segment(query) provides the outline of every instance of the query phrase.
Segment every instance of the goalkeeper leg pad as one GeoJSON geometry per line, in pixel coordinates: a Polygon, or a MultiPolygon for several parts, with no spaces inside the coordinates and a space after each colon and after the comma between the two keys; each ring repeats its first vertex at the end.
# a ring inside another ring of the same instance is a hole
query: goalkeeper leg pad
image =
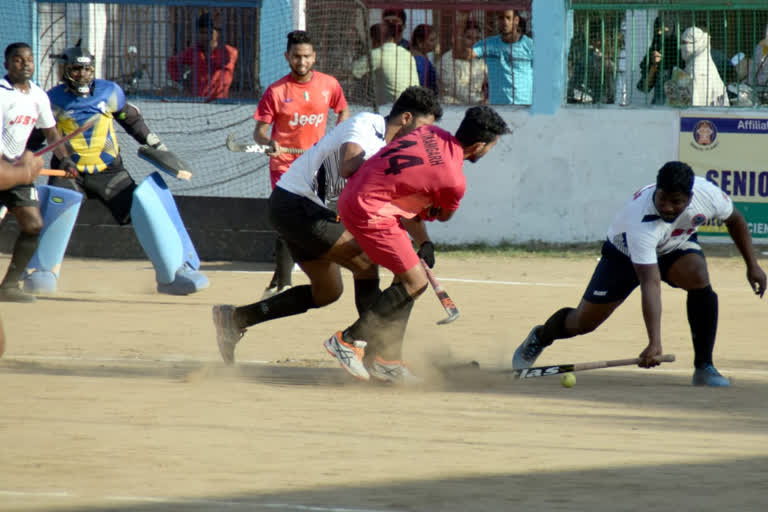
{"type": "Polygon", "coordinates": [[[138,239],[148,257],[151,261],[156,272],[157,288],[158,292],[174,295],[185,295],[194,293],[209,286],[208,278],[199,271],[200,261],[195,249],[183,223],[172,195],[159,173],[155,172],[147,177],[134,191],[131,212],[132,223],[138,239]]]}
{"type": "Polygon", "coordinates": [[[38,248],[25,270],[23,281],[23,287],[26,292],[38,294],[53,293],[57,292],[57,283],[63,258],[72,233],[83,198],[82,194],[73,190],[47,185],[37,186],[39,198],[41,214],[44,226],[40,236],[38,248]]]}

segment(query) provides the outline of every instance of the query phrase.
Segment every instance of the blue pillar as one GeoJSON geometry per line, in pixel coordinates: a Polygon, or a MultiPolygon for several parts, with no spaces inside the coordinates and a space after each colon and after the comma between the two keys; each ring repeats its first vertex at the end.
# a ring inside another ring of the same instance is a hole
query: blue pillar
{"type": "Polygon", "coordinates": [[[272,83],[287,74],[290,70],[284,56],[286,45],[286,35],[294,28],[293,15],[293,2],[289,0],[263,0],[260,15],[260,68],[259,73],[262,90],[266,89],[272,83]]]}
{"type": "Polygon", "coordinates": [[[567,43],[566,0],[557,0],[549,2],[536,1],[532,3],[532,22],[534,45],[534,55],[533,72],[534,78],[532,114],[554,115],[563,101],[566,82],[565,50],[567,43]]]}
{"type": "MultiPolygon", "coordinates": [[[[32,0],[0,0],[0,17],[3,21],[3,27],[0,33],[0,52],[4,52],[5,48],[10,44],[17,42],[25,42],[31,46],[36,56],[36,61],[39,61],[38,50],[38,39],[35,35],[33,20],[33,8],[36,3],[32,0]]],[[[2,67],[2,75],[5,75],[5,69],[2,67]]],[[[36,62],[36,68],[39,67],[39,62],[36,62]]]]}

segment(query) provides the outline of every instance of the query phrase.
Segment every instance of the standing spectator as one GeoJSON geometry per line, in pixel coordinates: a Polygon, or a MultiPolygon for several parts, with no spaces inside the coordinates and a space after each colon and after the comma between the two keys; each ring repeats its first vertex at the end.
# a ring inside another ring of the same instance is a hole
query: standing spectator
{"type": "Polygon", "coordinates": [[[648,93],[652,93],[651,104],[664,104],[666,100],[663,88],[663,84],[671,78],[673,67],[682,65],[676,37],[676,26],[669,14],[662,13],[655,19],[654,24],[652,41],[647,54],[640,63],[641,77],[636,86],[639,90],[648,93]]]}
{"type": "Polygon", "coordinates": [[[404,10],[400,9],[387,9],[382,12],[382,20],[385,24],[389,24],[395,27],[394,39],[398,45],[407,50],[410,50],[409,42],[403,38],[407,18],[404,10]]]}
{"type": "Polygon", "coordinates": [[[411,52],[415,59],[420,85],[438,93],[436,69],[430,60],[428,55],[433,52],[437,44],[437,35],[432,26],[424,24],[420,24],[414,29],[411,39],[411,52]]]}
{"type": "Polygon", "coordinates": [[[228,97],[238,55],[238,50],[232,46],[224,44],[221,40],[221,28],[214,25],[209,13],[205,13],[198,18],[196,44],[179,53],[168,60],[168,71],[172,80],[182,83],[186,94],[211,100],[228,97]]]}
{"type": "MultiPolygon", "coordinates": [[[[270,158],[270,177],[273,190],[280,178],[289,168],[298,155],[286,153],[282,148],[309,149],[325,135],[328,112],[332,110],[338,114],[337,124],[350,117],[347,102],[339,82],[332,76],[312,70],[316,56],[312,41],[306,31],[297,30],[288,34],[285,56],[290,68],[290,73],[269,86],[262,97],[254,115],[256,122],[253,138],[259,144],[272,146],[267,154],[270,158]]],[[[283,240],[278,236],[276,240],[275,252],[276,266],[272,279],[264,294],[265,299],[291,287],[291,273],[294,263],[290,253],[283,240]]]]}
{"type": "Polygon", "coordinates": [[[362,78],[368,73],[372,73],[371,79],[374,86],[376,102],[378,104],[392,103],[407,87],[420,85],[416,63],[410,52],[402,47],[395,44],[396,27],[389,23],[383,23],[383,44],[378,48],[373,49],[369,55],[365,55],[354,61],[352,68],[352,74],[358,80],[362,78]]]}
{"type": "Polygon", "coordinates": [[[765,38],[756,44],[754,49],[749,69],[748,83],[755,91],[757,101],[761,104],[768,104],[768,25],[766,25],[765,32],[765,38]]]}
{"type": "Polygon", "coordinates": [[[485,59],[488,67],[489,85],[489,100],[491,104],[505,104],[528,105],[532,104],[533,72],[533,40],[522,32],[520,16],[514,9],[504,10],[500,18],[501,24],[501,33],[487,38],[473,45],[473,56],[485,59]]]}
{"type": "Polygon", "coordinates": [[[473,20],[468,20],[461,36],[457,38],[455,47],[443,54],[440,60],[440,80],[443,103],[460,104],[479,104],[485,102],[488,83],[488,71],[485,61],[480,59],[472,59],[473,45],[481,39],[481,33],[479,25],[473,20]]]}

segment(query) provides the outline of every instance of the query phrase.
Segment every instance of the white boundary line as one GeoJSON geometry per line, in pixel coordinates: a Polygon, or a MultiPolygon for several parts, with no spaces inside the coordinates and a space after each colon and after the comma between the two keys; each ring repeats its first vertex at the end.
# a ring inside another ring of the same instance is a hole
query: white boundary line
{"type": "Polygon", "coordinates": [[[91,500],[114,501],[141,503],[152,503],[190,505],[199,505],[215,507],[227,506],[232,507],[241,507],[248,510],[269,509],[276,509],[294,511],[332,512],[393,512],[393,509],[382,510],[378,509],[358,508],[280,503],[260,503],[254,499],[232,500],[194,499],[140,496],[99,496],[79,495],[65,491],[20,491],[0,489],[0,496],[18,496],[32,498],[66,498],[91,500]]]}

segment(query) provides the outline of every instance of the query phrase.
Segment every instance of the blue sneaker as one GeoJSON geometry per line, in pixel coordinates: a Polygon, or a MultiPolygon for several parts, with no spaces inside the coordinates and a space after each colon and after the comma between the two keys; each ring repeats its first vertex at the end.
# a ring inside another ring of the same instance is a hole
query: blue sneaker
{"type": "Polygon", "coordinates": [[[545,348],[540,342],[536,335],[536,331],[540,326],[534,327],[526,338],[516,350],[514,354],[512,363],[513,369],[531,368],[545,348]]]}
{"type": "Polygon", "coordinates": [[[724,387],[728,387],[731,381],[727,378],[722,376],[712,364],[709,364],[703,367],[695,369],[692,380],[692,385],[697,386],[724,387]]]}

